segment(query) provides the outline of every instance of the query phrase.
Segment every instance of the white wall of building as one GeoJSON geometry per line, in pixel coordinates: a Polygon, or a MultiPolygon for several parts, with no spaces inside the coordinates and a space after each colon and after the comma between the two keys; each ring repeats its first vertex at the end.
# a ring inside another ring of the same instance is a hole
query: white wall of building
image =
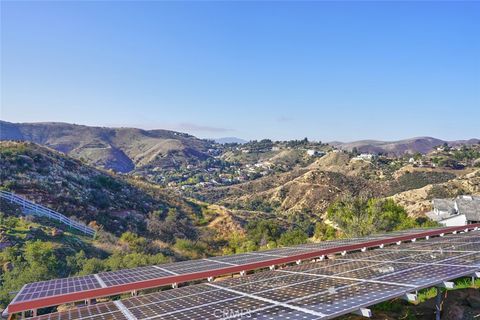
{"type": "Polygon", "coordinates": [[[453,226],[462,226],[467,224],[467,220],[465,215],[463,214],[459,215],[457,215],[453,217],[439,221],[439,223],[448,227],[453,226]]]}

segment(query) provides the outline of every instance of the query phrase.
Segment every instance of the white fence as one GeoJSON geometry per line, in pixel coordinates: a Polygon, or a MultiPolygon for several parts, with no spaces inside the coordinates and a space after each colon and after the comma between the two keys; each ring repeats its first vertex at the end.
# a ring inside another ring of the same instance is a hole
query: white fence
{"type": "Polygon", "coordinates": [[[70,227],[78,230],[84,233],[93,237],[96,233],[95,230],[81,223],[75,221],[51,209],[41,205],[37,204],[17,195],[10,192],[0,190],[0,198],[2,198],[13,203],[15,203],[21,206],[24,213],[27,214],[31,214],[40,216],[44,216],[48,218],[56,220],[70,227]]]}

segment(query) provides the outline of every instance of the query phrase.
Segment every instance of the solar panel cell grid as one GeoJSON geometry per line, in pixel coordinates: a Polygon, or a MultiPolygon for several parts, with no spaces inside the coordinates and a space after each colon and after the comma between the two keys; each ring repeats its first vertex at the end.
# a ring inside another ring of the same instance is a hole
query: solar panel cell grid
{"type": "Polygon", "coordinates": [[[314,269],[320,269],[334,266],[351,262],[351,261],[347,260],[333,259],[326,259],[328,260],[324,260],[317,263],[303,263],[299,265],[294,266],[290,266],[283,269],[284,270],[299,272],[307,272],[314,269]]]}
{"type": "MultiPolygon", "coordinates": [[[[353,243],[357,243],[360,239],[344,239],[342,240],[328,241],[317,243],[312,243],[299,245],[294,248],[316,249],[336,247],[344,245],[348,245],[353,243]]],[[[368,238],[363,238],[362,241],[367,241],[370,239],[368,238]]]]}
{"type": "Polygon", "coordinates": [[[210,262],[210,264],[208,265],[199,266],[194,268],[188,269],[174,271],[177,272],[179,274],[183,274],[199,272],[211,270],[221,269],[227,267],[234,265],[232,264],[224,264],[216,262],[210,262]]]}
{"type": "Polygon", "coordinates": [[[457,237],[447,236],[445,237],[440,237],[431,239],[430,243],[455,243],[453,242],[460,243],[465,243],[480,242],[480,237],[457,237]]]}
{"type": "Polygon", "coordinates": [[[273,271],[263,271],[265,272],[260,272],[249,275],[245,277],[237,277],[228,279],[224,279],[215,283],[218,284],[216,285],[227,288],[244,284],[256,282],[273,279],[278,277],[278,273],[273,271]]]}
{"type": "Polygon", "coordinates": [[[281,287],[304,284],[306,282],[311,281],[316,279],[318,277],[301,274],[285,274],[285,276],[276,273],[276,277],[269,279],[261,281],[255,281],[239,284],[238,282],[232,286],[231,284],[228,288],[232,288],[237,291],[249,294],[262,291],[275,289],[281,287]]]}
{"type": "Polygon", "coordinates": [[[123,304],[128,308],[132,308],[141,305],[153,303],[159,303],[165,301],[170,300],[201,294],[211,295],[211,291],[215,291],[217,289],[207,285],[201,284],[199,285],[182,287],[174,290],[167,290],[154,293],[147,295],[139,296],[130,298],[123,301],[123,304]]]}
{"type": "MultiPolygon", "coordinates": [[[[322,291],[329,292],[335,292],[344,287],[360,283],[360,281],[341,279],[324,278],[316,277],[315,279],[300,283],[298,285],[292,284],[270,289],[255,293],[256,296],[281,302],[286,302],[291,300],[303,298],[309,296],[315,295],[322,291]]],[[[235,290],[239,290],[236,287],[235,290]]]]}
{"type": "Polygon", "coordinates": [[[124,320],[128,320],[119,310],[113,302],[109,302],[95,305],[82,307],[63,312],[45,315],[37,317],[34,319],[43,320],[67,320],[86,319],[91,320],[98,319],[107,320],[113,319],[124,320]]]}
{"type": "Polygon", "coordinates": [[[189,263],[183,263],[179,265],[175,264],[160,265],[158,266],[162,268],[179,274],[184,273],[196,272],[194,271],[196,270],[204,270],[209,268],[213,268],[224,267],[226,266],[221,264],[206,260],[194,260],[196,261],[192,261],[189,263]]]}
{"type": "Polygon", "coordinates": [[[329,292],[324,292],[310,297],[289,302],[289,304],[320,312],[327,315],[332,315],[350,310],[355,310],[373,301],[382,301],[402,294],[406,291],[404,287],[375,283],[361,283],[358,284],[342,288],[338,290],[329,292]]]}
{"type": "Polygon", "coordinates": [[[426,244],[417,245],[413,244],[408,244],[404,246],[394,246],[386,248],[386,250],[395,251],[440,251],[438,250],[447,251],[474,251],[478,248],[480,244],[450,243],[430,243],[426,244]]]}
{"type": "Polygon", "coordinates": [[[397,273],[376,278],[378,280],[418,286],[429,286],[437,284],[447,279],[450,279],[473,273],[478,268],[453,266],[435,265],[426,265],[397,273]]]}
{"type": "Polygon", "coordinates": [[[381,261],[387,261],[396,259],[397,255],[402,255],[402,253],[400,252],[394,252],[383,250],[382,251],[378,250],[367,250],[369,251],[363,252],[347,253],[346,255],[342,257],[340,256],[335,259],[338,260],[354,260],[358,259],[362,260],[381,261]]]}
{"type": "Polygon", "coordinates": [[[17,302],[22,301],[26,301],[52,295],[56,295],[83,290],[89,290],[102,287],[93,275],[87,275],[89,276],[66,278],[27,284],[21,291],[21,293],[16,296],[15,301],[17,302]]]}
{"type": "Polygon", "coordinates": [[[308,320],[321,319],[321,317],[296,310],[292,310],[292,309],[281,306],[275,306],[259,311],[253,311],[243,316],[232,317],[227,319],[243,319],[247,318],[247,319],[270,320],[276,319],[283,320],[308,320]]]}
{"type": "Polygon", "coordinates": [[[446,261],[439,262],[437,263],[441,264],[460,265],[480,267],[480,253],[468,253],[446,261]]]}
{"type": "Polygon", "coordinates": [[[480,251],[480,242],[475,242],[477,243],[471,243],[458,245],[458,250],[465,251],[476,252],[480,251]]]}
{"type": "Polygon", "coordinates": [[[143,267],[139,268],[122,270],[112,272],[108,272],[97,274],[107,286],[121,285],[122,284],[138,281],[142,281],[162,277],[169,276],[172,274],[158,269],[154,267],[148,266],[150,267],[143,267]]]}
{"type": "MultiPolygon", "coordinates": [[[[322,268],[312,269],[305,272],[309,274],[322,275],[336,275],[342,273],[351,271],[362,268],[374,266],[379,265],[379,262],[360,261],[354,260],[349,262],[322,268]]],[[[321,261],[317,263],[321,266],[321,261]]],[[[291,269],[286,269],[289,270],[291,269]]]]}
{"type": "Polygon", "coordinates": [[[267,250],[263,251],[259,251],[262,253],[276,255],[284,256],[285,257],[300,254],[312,251],[310,249],[302,248],[278,248],[276,249],[267,250]]]}
{"type": "Polygon", "coordinates": [[[251,310],[268,307],[273,307],[273,304],[248,297],[243,297],[230,300],[218,302],[189,309],[178,309],[177,311],[170,313],[163,313],[155,309],[156,315],[150,319],[182,320],[201,319],[228,319],[230,316],[240,318],[242,314],[245,318],[251,310]]]}
{"type": "Polygon", "coordinates": [[[252,255],[247,255],[249,256],[239,258],[235,257],[221,257],[209,258],[212,260],[221,262],[225,262],[231,264],[240,265],[257,262],[262,261],[267,261],[272,259],[276,257],[261,255],[256,255],[258,256],[252,255]]]}
{"type": "Polygon", "coordinates": [[[149,318],[153,316],[178,312],[180,310],[192,309],[201,305],[217,303],[217,302],[235,300],[241,297],[240,295],[225,291],[216,290],[208,292],[208,294],[199,294],[176,298],[176,299],[162,301],[129,308],[129,310],[136,318],[140,319],[149,318]]]}
{"type": "Polygon", "coordinates": [[[346,272],[341,272],[336,275],[342,277],[360,279],[371,280],[385,275],[420,266],[418,264],[402,263],[395,263],[391,262],[389,263],[384,263],[370,266],[352,271],[346,272]]]}
{"type": "Polygon", "coordinates": [[[428,264],[437,263],[441,263],[445,260],[447,264],[450,259],[461,256],[466,254],[461,252],[438,251],[429,251],[431,252],[424,253],[414,252],[409,256],[400,260],[400,261],[404,262],[425,263],[430,263],[428,264]]]}

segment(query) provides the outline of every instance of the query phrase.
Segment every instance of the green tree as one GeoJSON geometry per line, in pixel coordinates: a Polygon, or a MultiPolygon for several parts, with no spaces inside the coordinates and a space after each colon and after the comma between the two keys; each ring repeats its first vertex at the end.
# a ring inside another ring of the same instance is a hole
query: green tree
{"type": "Polygon", "coordinates": [[[8,304],[10,300],[9,292],[18,290],[26,283],[36,282],[50,279],[56,277],[59,267],[52,242],[51,243],[38,240],[33,242],[27,242],[22,256],[17,256],[12,263],[14,264],[14,268],[10,271],[3,272],[3,274],[0,292],[0,303],[3,305],[8,304]]]}
{"type": "Polygon", "coordinates": [[[147,219],[147,228],[151,235],[165,242],[172,243],[172,244],[178,239],[182,239],[197,240],[199,236],[198,230],[196,229],[191,220],[185,213],[179,211],[174,208],[170,208],[165,219],[161,221],[161,212],[152,212],[147,219]]]}
{"type": "Polygon", "coordinates": [[[337,225],[347,237],[365,236],[377,232],[387,232],[403,228],[410,228],[418,225],[415,220],[409,217],[404,208],[397,204],[391,199],[382,200],[373,198],[369,199],[365,197],[348,197],[336,202],[327,209],[327,217],[337,225]]]}
{"type": "Polygon", "coordinates": [[[104,263],[105,262],[100,259],[96,258],[90,258],[92,259],[87,259],[82,265],[82,269],[79,273],[79,275],[85,275],[92,274],[104,271],[106,270],[106,267],[104,263]]]}
{"type": "Polygon", "coordinates": [[[297,245],[302,244],[306,242],[308,238],[308,236],[305,232],[298,228],[294,228],[296,229],[289,230],[283,233],[282,234],[279,239],[278,242],[279,245],[284,246],[297,245]]]}
{"type": "Polygon", "coordinates": [[[129,251],[141,253],[145,252],[147,248],[147,240],[143,237],[141,237],[136,234],[132,232],[129,231],[122,234],[119,240],[120,243],[125,245],[129,251]]]}
{"type": "Polygon", "coordinates": [[[422,159],[422,157],[423,157],[421,153],[418,152],[413,155],[414,160],[418,161],[422,159]]]}
{"type": "Polygon", "coordinates": [[[337,232],[335,228],[322,222],[317,222],[315,226],[314,237],[318,240],[324,241],[327,240],[332,240],[336,238],[337,238],[337,232]]]}
{"type": "Polygon", "coordinates": [[[258,250],[258,247],[253,240],[249,240],[244,236],[238,233],[239,232],[234,232],[228,240],[228,246],[224,249],[224,253],[227,254],[231,254],[249,252],[253,251],[258,250]]]}
{"type": "Polygon", "coordinates": [[[247,224],[247,231],[248,239],[254,242],[258,246],[262,247],[267,245],[271,241],[277,241],[280,237],[283,230],[277,221],[273,220],[260,220],[258,221],[253,221],[247,224]]]}

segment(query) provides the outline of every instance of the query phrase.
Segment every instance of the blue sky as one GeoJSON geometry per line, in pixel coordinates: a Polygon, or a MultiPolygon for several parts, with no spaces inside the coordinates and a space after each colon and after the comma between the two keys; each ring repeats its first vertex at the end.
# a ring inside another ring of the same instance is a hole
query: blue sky
{"type": "Polygon", "coordinates": [[[165,128],[189,132],[201,137],[237,136],[247,139],[291,139],[307,137],[321,141],[371,139],[388,140],[427,135],[447,139],[480,137],[480,2],[154,2],[33,2],[1,1],[1,116],[3,120],[18,122],[59,121],[90,125],[165,128]]]}

